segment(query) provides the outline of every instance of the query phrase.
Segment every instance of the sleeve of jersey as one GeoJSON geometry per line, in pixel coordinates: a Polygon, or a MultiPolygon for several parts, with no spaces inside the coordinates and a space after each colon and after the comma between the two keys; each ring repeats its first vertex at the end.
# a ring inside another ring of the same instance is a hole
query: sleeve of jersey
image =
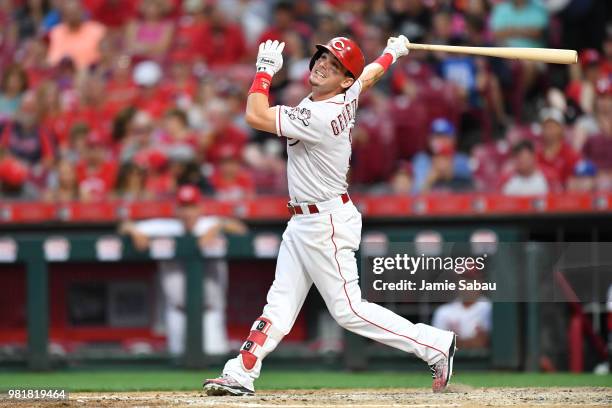
{"type": "Polygon", "coordinates": [[[317,120],[323,119],[314,117],[315,113],[306,108],[292,107],[278,105],[276,115],[276,123],[277,135],[316,144],[320,141],[322,134],[317,125],[317,120]]]}
{"type": "Polygon", "coordinates": [[[358,99],[360,94],[362,90],[362,84],[361,80],[357,79],[354,83],[346,92],[346,98],[347,100],[358,99]]]}
{"type": "Polygon", "coordinates": [[[193,228],[193,234],[198,237],[205,235],[209,231],[214,227],[220,223],[220,218],[212,216],[210,217],[200,217],[193,228]]]}
{"type": "Polygon", "coordinates": [[[149,219],[151,220],[140,221],[135,224],[135,228],[142,234],[149,237],[172,237],[184,235],[184,229],[180,221],[173,219],[149,219]]]}

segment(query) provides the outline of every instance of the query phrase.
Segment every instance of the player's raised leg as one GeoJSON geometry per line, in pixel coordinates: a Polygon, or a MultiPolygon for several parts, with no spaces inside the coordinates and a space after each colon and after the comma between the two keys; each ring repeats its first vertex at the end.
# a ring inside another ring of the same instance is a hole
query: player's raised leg
{"type": "Polygon", "coordinates": [[[285,238],[289,235],[289,227],[285,234],[279,250],[274,281],[267,295],[267,303],[260,318],[255,321],[247,338],[240,351],[239,355],[226,363],[221,377],[204,381],[204,388],[208,395],[250,395],[254,393],[254,381],[259,377],[263,358],[273,350],[291,329],[296,319],[311,286],[312,281],[305,271],[297,255],[294,241],[285,238]]]}
{"type": "Polygon", "coordinates": [[[413,324],[408,320],[379,305],[362,300],[358,277],[355,253],[360,241],[361,217],[355,208],[348,208],[328,214],[327,242],[322,242],[318,251],[311,251],[308,261],[305,265],[317,288],[323,297],[330,312],[341,326],[353,332],[415,355],[430,365],[434,373],[434,392],[446,387],[452,373],[452,364],[455,348],[455,336],[452,332],[438,329],[425,324],[413,324]]]}

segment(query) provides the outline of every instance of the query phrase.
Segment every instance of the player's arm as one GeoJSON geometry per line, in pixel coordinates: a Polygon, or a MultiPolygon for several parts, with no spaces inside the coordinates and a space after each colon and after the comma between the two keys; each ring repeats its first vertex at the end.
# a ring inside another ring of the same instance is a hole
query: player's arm
{"type": "Polygon", "coordinates": [[[269,90],[273,75],[281,69],[283,63],[282,54],[285,44],[284,42],[272,41],[269,40],[260,44],[256,64],[257,72],[247,98],[247,103],[245,115],[245,119],[248,125],[258,130],[264,131],[276,134],[276,107],[270,107],[269,100],[269,90]]]}
{"type": "Polygon", "coordinates": [[[408,55],[409,51],[407,47],[408,40],[405,36],[401,35],[398,37],[390,37],[387,42],[387,46],[383,51],[382,55],[373,62],[367,65],[364,69],[363,73],[360,75],[359,80],[362,84],[361,91],[362,92],[372,87],[384,74],[388,69],[390,65],[394,63],[402,56],[408,55]]]}
{"type": "Polygon", "coordinates": [[[126,221],[121,223],[118,229],[118,232],[123,235],[128,235],[132,240],[133,244],[139,251],[143,251],[149,247],[149,237],[145,234],[141,232],[138,228],[136,224],[130,221],[126,221]]]}

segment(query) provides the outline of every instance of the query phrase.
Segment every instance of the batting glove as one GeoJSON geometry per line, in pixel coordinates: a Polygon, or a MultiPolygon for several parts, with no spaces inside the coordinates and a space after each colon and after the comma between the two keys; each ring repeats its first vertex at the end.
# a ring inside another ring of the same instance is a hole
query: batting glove
{"type": "Polygon", "coordinates": [[[388,53],[393,57],[393,63],[395,63],[399,57],[403,56],[408,55],[410,50],[408,49],[407,45],[409,41],[403,34],[398,37],[391,37],[388,39],[386,48],[384,49],[383,54],[388,53]]]}
{"type": "Polygon", "coordinates": [[[282,68],[283,62],[282,52],[285,46],[285,42],[267,40],[266,42],[259,45],[259,50],[256,65],[257,72],[265,72],[272,76],[278,72],[282,68]]]}

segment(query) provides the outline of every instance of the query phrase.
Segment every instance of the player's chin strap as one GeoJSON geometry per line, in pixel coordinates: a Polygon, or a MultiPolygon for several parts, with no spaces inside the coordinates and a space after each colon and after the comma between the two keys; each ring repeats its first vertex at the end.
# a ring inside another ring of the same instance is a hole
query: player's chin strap
{"type": "Polygon", "coordinates": [[[258,359],[261,360],[275,348],[280,342],[284,336],[282,332],[272,325],[272,322],[266,318],[260,316],[254,323],[247,339],[242,346],[240,350],[243,365],[246,370],[253,370],[258,359]]]}

